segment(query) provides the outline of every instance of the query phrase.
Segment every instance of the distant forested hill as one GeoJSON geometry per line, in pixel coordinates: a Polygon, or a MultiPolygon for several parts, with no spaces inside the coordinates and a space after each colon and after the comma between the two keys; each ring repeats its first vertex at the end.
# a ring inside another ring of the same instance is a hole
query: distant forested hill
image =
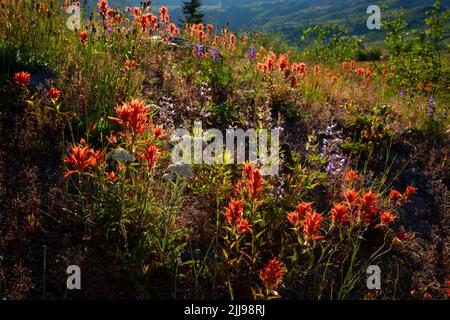
{"type": "MultiPolygon", "coordinates": [[[[406,12],[406,18],[411,27],[418,28],[422,26],[426,11],[430,9],[435,0],[394,0],[384,1],[362,0],[243,0],[203,0],[203,10],[206,22],[215,24],[220,27],[226,25],[234,31],[246,30],[250,31],[261,30],[280,33],[295,41],[306,27],[315,24],[339,23],[345,26],[356,35],[365,35],[368,40],[377,41],[383,37],[383,32],[368,30],[366,26],[367,15],[366,10],[369,5],[374,4],[382,5],[387,4],[392,9],[404,8],[406,12]]],[[[158,0],[152,2],[155,7],[165,5],[169,6],[174,21],[178,21],[183,16],[181,10],[182,0],[158,0]]],[[[110,0],[110,5],[118,7],[133,6],[139,6],[140,1],[130,0],[110,0]]],[[[450,9],[450,0],[443,0],[442,5],[445,9],[450,9]]],[[[391,13],[382,11],[382,19],[391,13]]],[[[88,0],[91,4],[97,2],[93,0],[88,0]]],[[[450,35],[447,29],[447,41],[450,35]]]]}

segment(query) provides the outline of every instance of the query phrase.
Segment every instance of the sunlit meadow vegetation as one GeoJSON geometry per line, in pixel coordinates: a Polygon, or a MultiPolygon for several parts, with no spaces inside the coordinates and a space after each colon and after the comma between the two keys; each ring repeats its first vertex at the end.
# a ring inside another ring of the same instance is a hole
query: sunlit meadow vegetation
{"type": "Polygon", "coordinates": [[[0,154],[0,296],[7,298],[111,298],[338,299],[445,299],[448,293],[449,207],[449,50],[440,43],[450,15],[439,8],[439,1],[427,15],[426,30],[410,31],[401,14],[382,22],[387,31],[386,48],[374,57],[372,50],[337,26],[316,26],[299,35],[305,45],[303,51],[266,34],[237,34],[205,24],[179,25],[172,21],[167,7],[111,8],[106,0],[100,0],[94,13],[83,12],[80,30],[69,31],[65,8],[76,3],[47,0],[0,0],[1,137],[0,154]],[[276,176],[262,176],[258,163],[179,166],[171,163],[171,133],[178,128],[191,129],[200,120],[205,128],[281,129],[280,173],[276,176]],[[82,267],[84,288],[78,292],[65,290],[66,268],[72,263],[82,267]],[[370,291],[366,286],[367,266],[378,265],[382,271],[382,289],[370,291]]]}

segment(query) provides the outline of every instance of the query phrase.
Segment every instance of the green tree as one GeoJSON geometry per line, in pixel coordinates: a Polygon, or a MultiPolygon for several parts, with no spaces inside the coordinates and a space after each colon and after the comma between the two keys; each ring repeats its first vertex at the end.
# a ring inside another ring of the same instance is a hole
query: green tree
{"type": "Polygon", "coordinates": [[[202,6],[201,0],[191,0],[189,1],[183,1],[183,6],[182,10],[185,16],[185,20],[189,23],[193,24],[194,23],[198,23],[202,22],[204,16],[203,15],[200,11],[200,7],[202,6]]]}

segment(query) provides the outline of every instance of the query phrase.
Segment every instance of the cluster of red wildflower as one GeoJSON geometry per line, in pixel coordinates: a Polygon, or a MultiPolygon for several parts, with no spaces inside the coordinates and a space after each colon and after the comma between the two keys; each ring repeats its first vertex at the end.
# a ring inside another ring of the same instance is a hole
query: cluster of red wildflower
{"type": "Polygon", "coordinates": [[[164,24],[167,23],[169,23],[170,20],[168,7],[167,6],[163,6],[159,8],[160,18],[160,22],[164,24]]]}
{"type": "Polygon", "coordinates": [[[282,281],[283,273],[283,266],[281,262],[277,259],[273,257],[268,263],[260,272],[259,276],[266,288],[273,291],[277,289],[280,285],[282,281]]]}
{"type": "Polygon", "coordinates": [[[244,203],[240,200],[235,199],[231,199],[228,205],[225,209],[225,216],[228,222],[233,225],[236,229],[237,230],[242,233],[248,232],[250,229],[250,224],[248,220],[243,218],[242,216],[244,209],[244,203]]]}
{"type": "Polygon", "coordinates": [[[403,193],[403,194],[397,190],[395,189],[391,189],[390,193],[390,197],[394,200],[400,203],[403,202],[411,200],[411,198],[417,194],[417,188],[416,188],[412,186],[407,186],[407,187],[403,193]]]}
{"type": "Polygon", "coordinates": [[[269,51],[266,56],[262,58],[262,62],[258,63],[257,66],[257,67],[261,72],[266,73],[273,71],[276,64],[276,60],[277,58],[276,54],[271,51],[269,51]]]}
{"type": "MultiPolygon", "coordinates": [[[[137,155],[141,158],[146,161],[146,165],[149,169],[153,169],[161,155],[160,149],[153,143],[157,140],[161,140],[164,136],[164,132],[162,126],[154,126],[152,121],[150,109],[141,101],[133,98],[132,100],[123,104],[115,109],[118,117],[109,117],[109,119],[119,124],[124,128],[124,132],[118,133],[130,141],[134,142],[136,138],[141,137],[144,132],[148,132],[152,135],[150,141],[139,141],[140,144],[147,145],[145,149],[137,155]]],[[[108,138],[109,143],[116,143],[116,137],[108,138]]]]}
{"type": "Polygon", "coordinates": [[[132,139],[141,135],[145,132],[152,123],[152,121],[149,108],[140,100],[132,99],[132,100],[121,105],[116,107],[115,110],[118,117],[107,117],[112,121],[116,122],[124,127],[125,131],[122,135],[128,137],[126,138],[132,139]]]}
{"type": "Polygon", "coordinates": [[[86,31],[82,31],[79,33],[80,41],[84,46],[86,44],[88,37],[88,35],[86,31]]]}
{"type": "MultiPolygon", "coordinates": [[[[329,218],[332,223],[337,225],[349,222],[370,224],[379,223],[386,226],[395,220],[394,216],[390,211],[386,211],[381,208],[379,201],[379,194],[370,191],[360,194],[353,189],[348,189],[343,193],[344,201],[335,204],[331,210],[329,218]]],[[[299,202],[294,211],[287,213],[287,220],[294,226],[294,230],[303,229],[304,240],[314,240],[321,239],[320,230],[321,224],[323,220],[323,216],[314,211],[310,202],[299,202]]],[[[391,191],[391,197],[395,199],[402,199],[406,200],[411,198],[417,191],[416,187],[408,186],[403,194],[395,190],[391,191]]],[[[350,176],[353,178],[358,173],[354,172],[350,176]]]]}
{"type": "Polygon", "coordinates": [[[141,155],[141,158],[145,159],[147,163],[147,167],[150,169],[154,168],[154,165],[155,167],[157,161],[161,154],[156,146],[152,145],[151,145],[147,147],[141,155]]]}
{"type": "Polygon", "coordinates": [[[190,37],[196,42],[206,44],[210,41],[211,46],[216,47],[230,48],[231,50],[235,50],[236,42],[237,38],[235,34],[229,33],[228,29],[224,28],[221,31],[220,35],[213,36],[214,25],[208,24],[205,26],[202,22],[197,24],[193,24],[186,28],[186,30],[189,30],[190,37]]]}
{"type": "Polygon", "coordinates": [[[236,187],[237,191],[242,193],[245,192],[251,200],[255,200],[259,198],[262,194],[263,188],[263,182],[261,172],[259,169],[255,168],[247,161],[243,166],[242,180],[238,183],[236,187]]]}
{"type": "Polygon", "coordinates": [[[27,72],[22,71],[17,73],[16,73],[14,77],[14,81],[18,84],[24,86],[25,86],[29,83],[30,79],[30,74],[27,72]]]}
{"type": "MultiPolygon", "coordinates": [[[[427,83],[425,87],[426,92],[427,91],[431,91],[432,87],[432,83],[427,83]]],[[[418,90],[421,91],[423,90],[424,86],[425,85],[421,82],[420,82],[417,87],[418,87],[418,90]]]]}
{"type": "Polygon", "coordinates": [[[192,24],[190,27],[190,34],[192,38],[193,36],[195,40],[201,42],[206,42],[208,39],[210,35],[210,33],[205,33],[205,28],[203,23],[199,23],[197,24],[192,24]]]}
{"type": "Polygon", "coordinates": [[[72,145],[70,148],[69,155],[63,160],[75,169],[68,170],[63,177],[68,178],[70,175],[78,173],[84,175],[92,175],[86,172],[87,168],[92,168],[102,164],[105,153],[102,151],[95,151],[87,145],[87,144],[83,138],[78,145],[72,145]]]}
{"type": "MultiPolygon", "coordinates": [[[[291,53],[281,54],[278,56],[270,50],[265,56],[260,55],[265,52],[266,52],[265,48],[261,48],[257,56],[262,56],[261,62],[257,63],[257,69],[263,73],[267,74],[272,72],[277,71],[281,72],[286,80],[290,82],[291,87],[296,88],[300,87],[299,80],[305,78],[308,74],[308,69],[306,64],[302,62],[290,62],[291,53]]],[[[326,75],[331,78],[332,85],[337,84],[339,79],[336,75],[331,76],[329,69],[327,67],[326,71],[326,75]]],[[[320,66],[316,65],[312,68],[317,77],[321,72],[320,66]]]]}
{"type": "Polygon", "coordinates": [[[317,240],[323,238],[320,234],[320,229],[323,218],[323,216],[315,211],[312,207],[312,203],[306,202],[299,202],[294,211],[287,214],[287,218],[290,223],[294,226],[294,229],[301,227],[303,228],[303,234],[305,241],[313,240],[317,240]]]}
{"type": "Polygon", "coordinates": [[[61,91],[53,87],[51,87],[49,91],[46,94],[47,97],[56,101],[59,99],[61,91]]]}
{"type": "Polygon", "coordinates": [[[137,64],[135,60],[128,60],[128,58],[125,62],[124,67],[125,65],[125,70],[129,71],[131,70],[135,70],[137,66],[137,64]]]}
{"type": "MultiPolygon", "coordinates": [[[[241,199],[247,199],[253,203],[261,197],[263,189],[262,175],[259,169],[253,167],[250,163],[246,162],[243,167],[242,179],[236,184],[236,190],[241,199]]],[[[244,233],[250,230],[251,227],[249,221],[243,217],[244,208],[245,204],[245,200],[231,199],[228,205],[225,209],[225,216],[228,222],[234,226],[238,231],[244,233]]]]}
{"type": "Polygon", "coordinates": [[[367,223],[368,224],[375,223],[379,220],[383,225],[387,225],[396,219],[391,212],[382,210],[379,205],[379,195],[370,191],[366,192],[361,195],[353,189],[345,190],[344,195],[345,202],[339,203],[334,206],[331,212],[330,219],[336,224],[344,223],[351,221],[367,223]]]}
{"type": "Polygon", "coordinates": [[[134,18],[133,23],[139,26],[141,32],[146,32],[151,33],[159,29],[158,19],[159,18],[151,13],[142,13],[140,9],[141,8],[134,8],[132,13],[133,17],[134,18]]]}

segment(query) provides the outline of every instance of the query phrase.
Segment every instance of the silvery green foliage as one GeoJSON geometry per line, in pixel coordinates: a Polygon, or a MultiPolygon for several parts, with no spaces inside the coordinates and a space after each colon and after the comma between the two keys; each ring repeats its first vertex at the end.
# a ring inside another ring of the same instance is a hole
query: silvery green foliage
{"type": "Polygon", "coordinates": [[[194,175],[192,169],[192,165],[183,163],[173,163],[175,164],[171,164],[167,169],[167,172],[163,175],[163,179],[168,180],[172,179],[175,175],[178,175],[183,176],[188,178],[192,178],[194,175]]]}
{"type": "Polygon", "coordinates": [[[116,161],[123,162],[131,162],[135,160],[135,158],[129,152],[124,149],[120,148],[119,148],[109,152],[106,156],[106,160],[108,160],[112,159],[116,161]]]}

